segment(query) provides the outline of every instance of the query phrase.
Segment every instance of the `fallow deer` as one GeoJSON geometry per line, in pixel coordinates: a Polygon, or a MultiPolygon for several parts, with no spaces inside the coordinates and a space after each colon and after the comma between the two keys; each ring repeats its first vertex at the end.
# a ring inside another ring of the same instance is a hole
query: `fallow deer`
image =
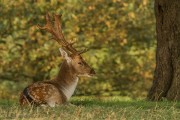
{"type": "Polygon", "coordinates": [[[36,82],[30,85],[24,89],[20,96],[20,105],[37,105],[35,106],[43,105],[45,104],[51,106],[49,107],[53,107],[57,105],[65,103],[69,100],[72,95],[73,94],[78,82],[78,77],[81,76],[93,76],[95,75],[95,71],[88,65],[82,57],[81,54],[86,52],[88,50],[86,49],[79,51],[73,47],[73,43],[71,42],[67,42],[63,34],[61,24],[61,15],[53,15],[54,17],[54,23],[53,25],[49,14],[47,14],[45,18],[46,18],[46,25],[42,27],[38,25],[38,28],[50,32],[53,36],[54,40],[56,40],[61,46],[61,48],[59,48],[61,54],[64,59],[64,60],[61,65],[60,70],[56,78],[52,79],[54,80],[36,82]]]}

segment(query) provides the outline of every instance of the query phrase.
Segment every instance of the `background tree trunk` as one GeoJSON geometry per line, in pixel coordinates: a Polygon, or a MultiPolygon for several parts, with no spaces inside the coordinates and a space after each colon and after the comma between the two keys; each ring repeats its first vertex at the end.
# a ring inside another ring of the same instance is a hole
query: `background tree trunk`
{"type": "Polygon", "coordinates": [[[156,22],[157,40],[156,61],[156,65],[153,84],[149,92],[148,96],[147,96],[149,100],[160,100],[164,97],[170,100],[180,100],[180,0],[155,0],[155,10],[156,22]]]}

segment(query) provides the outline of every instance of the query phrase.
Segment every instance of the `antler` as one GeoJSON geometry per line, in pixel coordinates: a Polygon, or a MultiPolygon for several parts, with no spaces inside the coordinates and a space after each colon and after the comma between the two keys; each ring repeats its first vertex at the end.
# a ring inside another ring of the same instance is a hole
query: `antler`
{"type": "Polygon", "coordinates": [[[81,51],[77,51],[75,48],[74,49],[72,45],[74,44],[73,42],[69,43],[66,41],[64,36],[62,32],[61,21],[61,16],[63,15],[54,15],[54,26],[53,26],[51,21],[50,19],[50,15],[48,14],[47,13],[45,18],[46,20],[46,25],[42,27],[38,25],[37,27],[38,27],[39,29],[46,30],[52,34],[54,39],[64,48],[73,54],[81,54],[87,52],[87,49],[81,51]]]}

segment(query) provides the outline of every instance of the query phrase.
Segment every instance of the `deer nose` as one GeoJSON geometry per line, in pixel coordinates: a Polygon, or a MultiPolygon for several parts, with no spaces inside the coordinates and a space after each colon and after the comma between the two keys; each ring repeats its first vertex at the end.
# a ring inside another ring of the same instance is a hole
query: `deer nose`
{"type": "Polygon", "coordinates": [[[90,73],[91,74],[95,75],[96,74],[93,68],[92,70],[91,68],[90,73]]]}

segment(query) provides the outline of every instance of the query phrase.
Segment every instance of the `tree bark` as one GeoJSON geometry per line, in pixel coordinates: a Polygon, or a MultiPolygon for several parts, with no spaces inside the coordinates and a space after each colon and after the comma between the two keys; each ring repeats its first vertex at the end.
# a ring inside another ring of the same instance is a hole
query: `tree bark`
{"type": "Polygon", "coordinates": [[[180,100],[180,0],[155,0],[155,4],[154,5],[155,9],[156,23],[157,41],[156,58],[156,66],[154,76],[153,84],[151,88],[147,97],[149,100],[158,101],[156,100],[161,100],[162,98],[166,98],[169,100],[180,100]]]}

